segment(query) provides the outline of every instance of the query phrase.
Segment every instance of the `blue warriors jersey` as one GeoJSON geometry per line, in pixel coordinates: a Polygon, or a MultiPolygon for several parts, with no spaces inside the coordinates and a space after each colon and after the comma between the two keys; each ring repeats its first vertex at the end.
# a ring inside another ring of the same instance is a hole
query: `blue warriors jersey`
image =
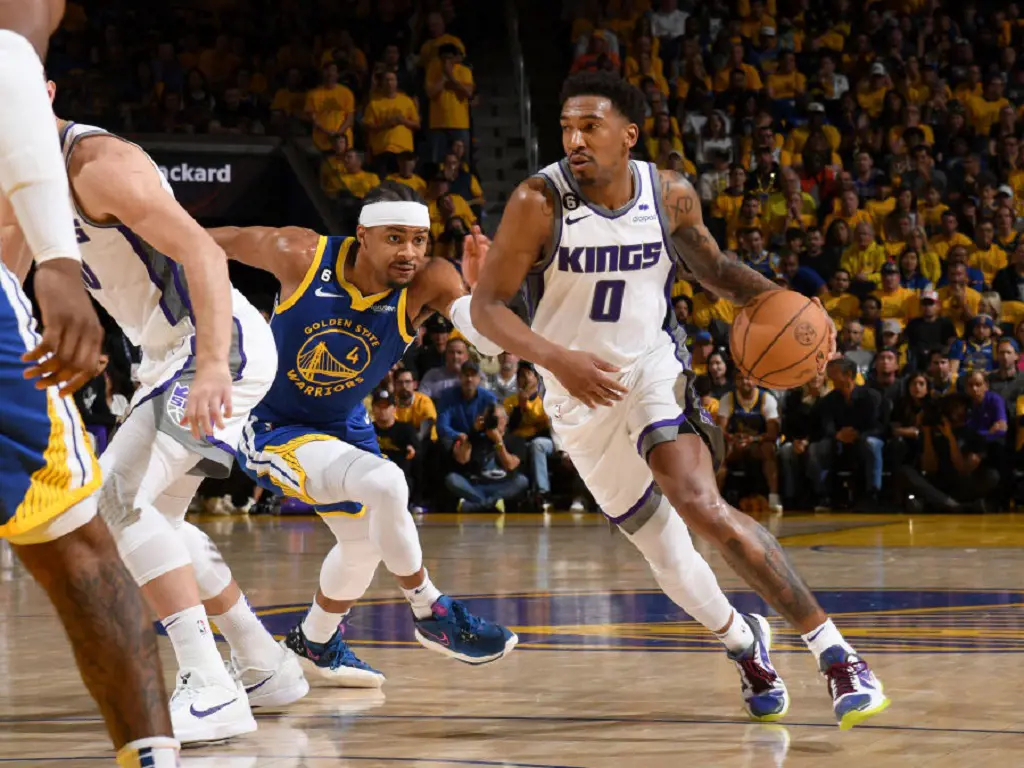
{"type": "Polygon", "coordinates": [[[364,507],[356,502],[321,505],[307,494],[305,470],[296,453],[303,445],[326,440],[339,440],[373,454],[380,455],[375,431],[364,406],[364,399],[405,352],[413,337],[407,315],[407,289],[391,290],[366,297],[344,278],[344,264],[355,242],[353,238],[321,237],[314,260],[297,290],[277,305],[271,325],[280,361],[274,383],[245,428],[237,454],[242,469],[261,486],[312,505],[319,514],[361,515],[364,507]]]}
{"type": "Polygon", "coordinates": [[[767,420],[764,414],[764,406],[765,394],[763,390],[758,388],[756,398],[748,409],[742,405],[738,392],[734,389],[732,393],[733,410],[727,422],[726,430],[729,434],[758,435],[764,434],[767,430],[767,420]]]}
{"type": "Polygon", "coordinates": [[[354,238],[321,237],[313,262],[297,290],[278,304],[271,322],[279,359],[278,373],[270,390],[254,413],[256,419],[276,425],[309,426],[329,432],[344,432],[354,413],[362,409],[364,399],[402,356],[413,339],[406,309],[407,288],[366,296],[344,278],[344,263],[355,242],[354,238]]]}
{"type": "Polygon", "coordinates": [[[960,373],[968,373],[979,370],[986,372],[994,370],[996,366],[994,358],[995,346],[991,339],[980,343],[973,339],[959,339],[951,345],[949,357],[960,361],[960,373]]]}

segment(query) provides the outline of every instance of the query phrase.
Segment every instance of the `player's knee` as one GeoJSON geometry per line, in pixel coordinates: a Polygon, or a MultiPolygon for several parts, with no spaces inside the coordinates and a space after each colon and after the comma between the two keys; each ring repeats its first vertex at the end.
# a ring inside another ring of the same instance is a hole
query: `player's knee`
{"type": "Polygon", "coordinates": [[[177,534],[184,544],[192,563],[201,599],[205,601],[220,595],[232,581],[231,572],[218,549],[207,535],[191,523],[184,522],[177,529],[177,534]]]}
{"type": "Polygon", "coordinates": [[[370,514],[403,513],[407,510],[409,497],[409,488],[404,474],[397,464],[382,459],[378,465],[365,474],[362,480],[365,490],[365,499],[364,503],[368,506],[370,514]]]}
{"type": "Polygon", "coordinates": [[[165,574],[192,564],[189,552],[185,544],[163,515],[150,505],[140,509],[136,520],[117,529],[111,528],[119,554],[138,585],[142,586],[165,574]]]}

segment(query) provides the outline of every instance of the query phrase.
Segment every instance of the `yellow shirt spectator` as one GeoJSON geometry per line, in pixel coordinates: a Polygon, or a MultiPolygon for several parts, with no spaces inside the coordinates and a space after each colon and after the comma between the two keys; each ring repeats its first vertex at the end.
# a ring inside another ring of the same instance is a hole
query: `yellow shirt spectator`
{"type": "Polygon", "coordinates": [[[996,272],[1008,265],[1008,256],[1002,248],[993,243],[984,249],[977,247],[969,254],[968,266],[979,269],[984,275],[986,284],[991,285],[996,272]]]}
{"type": "Polygon", "coordinates": [[[693,321],[695,325],[704,329],[708,328],[714,319],[730,325],[734,322],[737,309],[735,305],[723,298],[717,297],[715,301],[711,302],[707,293],[703,292],[696,295],[693,299],[694,306],[693,321]]]}
{"type": "Polygon", "coordinates": [[[372,189],[380,185],[380,179],[376,174],[362,170],[350,170],[350,162],[347,157],[350,153],[346,153],[346,159],[340,158],[336,155],[332,155],[326,158],[321,167],[321,186],[328,195],[335,195],[345,190],[354,197],[361,199],[372,189]]]}
{"type": "Polygon", "coordinates": [[[757,216],[751,221],[744,220],[738,213],[726,220],[726,245],[729,250],[736,250],[738,247],[738,234],[741,229],[750,228],[756,228],[764,232],[764,223],[761,216],[757,216]]]}
{"type": "Polygon", "coordinates": [[[881,113],[888,88],[884,86],[880,88],[861,90],[856,95],[856,99],[859,106],[872,118],[878,118],[881,113]]]}
{"type": "Polygon", "coordinates": [[[294,91],[287,88],[280,88],[275,93],[272,101],[270,107],[271,112],[280,112],[291,118],[298,118],[302,116],[304,112],[308,94],[304,91],[294,91]]]}
{"type": "MultiPolygon", "coordinates": [[[[952,286],[947,285],[937,290],[940,307],[940,314],[953,320],[958,335],[963,337],[965,329],[964,324],[961,319],[961,310],[954,306],[955,299],[952,293],[952,286]]],[[[964,302],[969,315],[974,316],[978,314],[981,298],[981,294],[970,287],[966,287],[964,302]]]]}
{"type": "Polygon", "coordinates": [[[949,209],[949,206],[941,202],[933,206],[930,206],[923,202],[918,205],[918,213],[920,217],[921,224],[931,231],[940,228],[942,214],[949,209]]]}
{"type": "Polygon", "coordinates": [[[779,100],[790,100],[795,99],[806,91],[806,76],[797,71],[787,73],[777,72],[767,77],[767,87],[771,98],[779,100]]]}
{"type": "Polygon", "coordinates": [[[524,400],[517,394],[505,398],[503,405],[509,416],[509,424],[512,434],[524,440],[529,440],[550,430],[550,419],[544,410],[542,399],[538,393],[524,400]]]}
{"type": "Polygon", "coordinates": [[[392,95],[372,97],[364,112],[363,122],[367,130],[370,148],[373,154],[411,152],[415,149],[414,145],[413,128],[398,120],[404,120],[418,127],[420,120],[415,102],[407,95],[397,91],[397,79],[393,73],[387,73],[386,78],[394,80],[392,95]]]}
{"type": "Polygon", "coordinates": [[[743,191],[733,195],[727,191],[716,196],[712,203],[711,210],[711,218],[718,218],[727,220],[736,215],[741,208],[744,195],[743,191]]]}
{"type": "Polygon", "coordinates": [[[830,290],[821,295],[822,305],[838,329],[842,328],[846,321],[859,319],[860,314],[860,301],[855,295],[843,292],[838,296],[833,295],[830,290]]]}
{"type": "Polygon", "coordinates": [[[890,197],[883,200],[868,200],[865,205],[865,209],[870,215],[875,231],[881,231],[884,220],[888,215],[894,211],[897,201],[895,197],[890,197]]]}
{"type": "MultiPolygon", "coordinates": [[[[477,220],[467,201],[461,195],[450,193],[446,196],[451,200],[452,206],[451,217],[461,218],[467,227],[473,225],[477,220]]],[[[428,205],[431,224],[431,233],[437,239],[444,231],[447,218],[439,205],[439,200],[434,200],[428,205]]]]}
{"type": "Polygon", "coordinates": [[[465,50],[465,46],[461,39],[456,36],[445,33],[433,38],[427,40],[421,47],[419,54],[419,62],[420,66],[426,69],[437,59],[439,48],[444,45],[449,44],[456,46],[464,55],[465,50]]]}
{"type": "Polygon", "coordinates": [[[971,123],[979,135],[984,136],[988,135],[992,125],[998,121],[999,113],[1003,107],[1010,106],[1010,102],[1005,98],[1000,98],[993,100],[989,100],[983,97],[972,97],[967,100],[967,106],[971,119],[971,123]]]}
{"type": "Polygon", "coordinates": [[[387,180],[394,181],[406,185],[421,195],[426,192],[426,183],[418,174],[413,174],[409,177],[403,176],[397,173],[394,173],[387,176],[387,180]]]}
{"type": "Polygon", "coordinates": [[[864,275],[868,281],[873,282],[877,285],[880,281],[880,268],[887,261],[884,249],[881,245],[873,242],[866,248],[862,249],[856,244],[851,245],[843,252],[840,263],[841,268],[847,270],[853,279],[857,279],[858,275],[864,275]]]}
{"type": "Polygon", "coordinates": [[[686,279],[678,279],[673,284],[671,291],[671,298],[674,299],[680,296],[686,296],[693,299],[694,293],[692,285],[686,279]]]}
{"type": "Polygon", "coordinates": [[[860,223],[870,224],[874,230],[874,223],[872,215],[867,211],[863,209],[857,209],[851,214],[847,215],[841,212],[833,213],[826,216],[822,229],[827,232],[829,227],[834,220],[841,220],[845,222],[852,233],[860,223]]]}
{"type": "Polygon", "coordinates": [[[435,405],[432,399],[423,393],[414,390],[411,404],[406,406],[401,405],[396,402],[396,421],[411,424],[416,430],[426,421],[431,420],[437,421],[437,413],[435,405]]]}
{"type": "Polygon", "coordinates": [[[470,126],[470,101],[474,88],[474,80],[471,70],[454,59],[448,65],[441,59],[435,59],[430,65],[427,72],[426,85],[427,94],[430,99],[429,124],[430,129],[458,129],[467,130],[470,126]]]}
{"type": "Polygon", "coordinates": [[[1016,328],[1019,323],[1024,319],[1024,302],[1018,301],[1004,301],[1002,303],[999,322],[1009,324],[1016,328]]]}
{"type": "MultiPolygon", "coordinates": [[[[350,147],[353,139],[351,127],[354,117],[356,103],[352,91],[345,86],[336,82],[325,84],[310,91],[306,96],[305,113],[313,120],[314,126],[312,138],[316,147],[323,151],[331,150],[333,143],[331,134],[339,132],[344,125],[348,124],[345,134],[350,147]]],[[[337,65],[330,64],[325,69],[333,69],[336,78],[337,65]]]]}
{"type": "Polygon", "coordinates": [[[917,310],[917,292],[911,289],[899,287],[889,292],[878,290],[872,294],[881,302],[881,318],[898,320],[902,328],[914,316],[917,310]]]}
{"type": "MultiPolygon", "coordinates": [[[[797,155],[802,154],[802,150],[810,134],[810,129],[805,126],[800,126],[792,130],[786,140],[783,148],[792,155],[797,155]]],[[[841,143],[841,135],[838,129],[831,125],[823,124],[819,128],[828,141],[833,152],[838,151],[841,143]]]]}
{"type": "Polygon", "coordinates": [[[973,245],[972,241],[965,234],[956,231],[952,236],[942,234],[932,237],[929,241],[929,248],[938,256],[941,261],[945,261],[950,249],[957,246],[964,246],[970,249],[973,245]]]}
{"type": "Polygon", "coordinates": [[[743,63],[737,67],[727,63],[724,68],[716,74],[713,83],[716,92],[723,92],[729,88],[731,74],[734,69],[742,69],[746,76],[746,90],[757,91],[762,90],[763,84],[759,72],[752,66],[746,63],[743,63]]]}

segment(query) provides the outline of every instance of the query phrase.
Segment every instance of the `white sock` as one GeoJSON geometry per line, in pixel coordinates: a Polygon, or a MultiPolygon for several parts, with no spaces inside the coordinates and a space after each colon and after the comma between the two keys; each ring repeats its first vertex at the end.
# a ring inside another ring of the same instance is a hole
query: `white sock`
{"type": "Polygon", "coordinates": [[[31,44],[22,36],[8,30],[0,30],[0,132],[0,190],[10,201],[34,258],[80,257],[74,228],[67,176],[55,122],[45,85],[42,63],[31,44]]]}
{"type": "Polygon", "coordinates": [[[802,635],[802,638],[816,658],[820,657],[823,652],[833,646],[839,645],[849,652],[854,652],[853,647],[849,645],[840,632],[835,626],[830,618],[822,624],[807,634],[802,635]]]}
{"type": "Polygon", "coordinates": [[[423,568],[424,580],[419,587],[410,590],[402,589],[403,594],[408,601],[416,618],[420,619],[429,618],[433,614],[432,605],[440,598],[441,593],[432,582],[426,569],[423,568]]]}
{"type": "Polygon", "coordinates": [[[172,644],[180,668],[199,671],[207,682],[220,682],[234,689],[234,684],[226,671],[223,660],[219,652],[203,606],[198,605],[168,616],[162,622],[172,644]]]}
{"type": "Polygon", "coordinates": [[[302,624],[302,630],[307,640],[320,644],[328,642],[337,630],[339,625],[346,614],[329,613],[321,607],[314,601],[302,624]]]}
{"type": "Polygon", "coordinates": [[[774,493],[770,493],[768,499],[769,506],[782,506],[781,501],[778,494],[774,493]]]}
{"type": "Polygon", "coordinates": [[[139,739],[126,744],[117,752],[116,761],[119,768],[179,768],[179,758],[180,744],[176,739],[161,736],[139,739]]]}
{"type": "Polygon", "coordinates": [[[250,666],[270,670],[275,669],[281,659],[282,649],[266,629],[252,610],[243,594],[234,605],[223,614],[210,617],[214,622],[231,647],[232,653],[243,666],[250,666]]]}
{"type": "Polygon", "coordinates": [[[731,621],[728,628],[723,634],[715,633],[716,638],[723,643],[729,651],[735,653],[745,651],[751,647],[755,639],[752,630],[741,614],[733,608],[731,621]]]}

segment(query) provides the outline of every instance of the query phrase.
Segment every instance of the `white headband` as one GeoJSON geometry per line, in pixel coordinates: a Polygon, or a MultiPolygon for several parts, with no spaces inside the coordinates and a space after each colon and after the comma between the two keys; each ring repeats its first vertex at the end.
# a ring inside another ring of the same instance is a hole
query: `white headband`
{"type": "Polygon", "coordinates": [[[430,228],[430,220],[429,209],[421,203],[412,201],[381,201],[364,205],[361,210],[358,223],[365,227],[372,227],[389,225],[430,228]]]}

